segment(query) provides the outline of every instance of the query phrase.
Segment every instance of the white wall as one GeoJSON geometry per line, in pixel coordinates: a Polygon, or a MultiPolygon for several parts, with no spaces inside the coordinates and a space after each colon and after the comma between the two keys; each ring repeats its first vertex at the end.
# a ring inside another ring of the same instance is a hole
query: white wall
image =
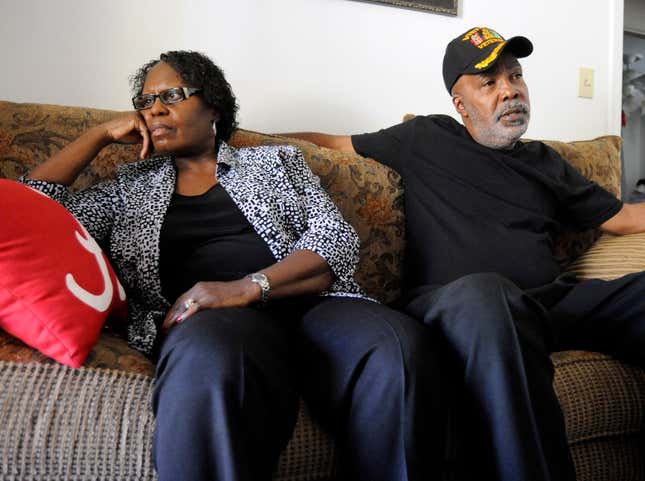
{"type": "Polygon", "coordinates": [[[473,26],[482,24],[495,28],[506,37],[522,33],[534,41],[535,52],[523,62],[532,97],[533,117],[528,137],[570,140],[620,132],[619,119],[623,0],[592,0],[580,9],[578,0],[460,0],[458,18],[349,0],[192,0],[181,2],[166,0],[118,0],[104,1],[72,0],[0,0],[0,52],[3,64],[0,80],[4,100],[42,102],[119,109],[129,109],[128,77],[141,64],[168,49],[192,49],[207,52],[225,71],[241,104],[241,126],[262,131],[316,130],[345,133],[369,131],[398,122],[404,113],[452,113],[452,107],[441,78],[441,63],[446,42],[473,26]],[[595,69],[595,98],[577,99],[577,72],[581,66],[595,69]]]}

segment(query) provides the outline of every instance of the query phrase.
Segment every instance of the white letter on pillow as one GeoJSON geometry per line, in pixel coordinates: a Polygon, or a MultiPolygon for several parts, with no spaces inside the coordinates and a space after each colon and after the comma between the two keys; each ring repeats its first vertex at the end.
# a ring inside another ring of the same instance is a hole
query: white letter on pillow
{"type": "MultiPolygon", "coordinates": [[[[77,240],[86,250],[94,255],[98,264],[105,286],[104,291],[98,295],[93,294],[82,288],[76,281],[71,273],[66,274],[65,279],[67,288],[71,291],[71,293],[84,303],[100,312],[106,311],[111,304],[113,293],[113,286],[109,274],[107,266],[102,254],[102,250],[96,242],[89,234],[82,225],[79,224],[85,236],[84,238],[79,232],[75,232],[77,240]]],[[[121,296],[122,287],[119,293],[121,296]]]]}

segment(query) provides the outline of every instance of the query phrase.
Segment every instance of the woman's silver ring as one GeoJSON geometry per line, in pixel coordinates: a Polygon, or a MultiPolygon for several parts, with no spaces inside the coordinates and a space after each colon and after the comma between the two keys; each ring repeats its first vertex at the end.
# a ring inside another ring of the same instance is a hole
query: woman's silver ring
{"type": "Polygon", "coordinates": [[[185,301],[184,306],[186,310],[190,309],[194,307],[199,308],[199,303],[194,300],[195,299],[190,298],[185,301]]]}

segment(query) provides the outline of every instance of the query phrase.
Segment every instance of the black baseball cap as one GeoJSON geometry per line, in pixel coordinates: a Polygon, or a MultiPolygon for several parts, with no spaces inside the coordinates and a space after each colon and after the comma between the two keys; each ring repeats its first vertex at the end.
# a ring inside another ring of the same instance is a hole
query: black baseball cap
{"type": "Polygon", "coordinates": [[[509,49],[517,58],[528,57],[533,52],[533,45],[528,39],[522,36],[516,36],[506,40],[494,30],[486,27],[475,27],[454,39],[447,46],[443,61],[443,76],[445,85],[449,93],[460,76],[464,74],[477,74],[492,68],[503,52],[509,49]]]}

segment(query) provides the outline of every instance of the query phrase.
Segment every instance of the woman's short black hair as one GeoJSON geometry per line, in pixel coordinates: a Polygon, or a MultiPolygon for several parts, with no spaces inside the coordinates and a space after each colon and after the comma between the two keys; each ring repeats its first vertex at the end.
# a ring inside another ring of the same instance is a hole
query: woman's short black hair
{"type": "Polygon", "coordinates": [[[221,118],[216,122],[217,134],[217,147],[221,141],[228,141],[238,125],[236,118],[238,106],[230,85],[226,80],[223,72],[212,60],[202,53],[191,51],[170,51],[160,55],[159,59],[152,60],[141,67],[130,79],[133,95],[140,95],[148,72],[156,65],[162,61],[170,65],[190,87],[201,88],[200,96],[206,104],[215,107],[221,118]]]}

